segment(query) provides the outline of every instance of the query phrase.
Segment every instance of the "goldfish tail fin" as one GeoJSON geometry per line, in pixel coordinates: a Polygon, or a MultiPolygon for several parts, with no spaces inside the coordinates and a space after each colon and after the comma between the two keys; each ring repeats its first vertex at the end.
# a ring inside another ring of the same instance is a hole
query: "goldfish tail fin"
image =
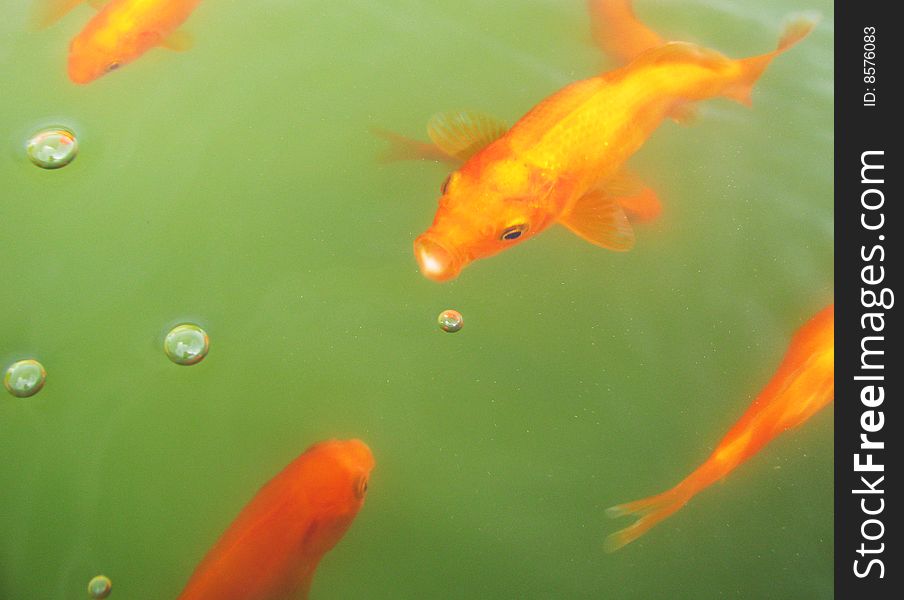
{"type": "Polygon", "coordinates": [[[606,510],[607,517],[618,518],[628,516],[638,516],[637,520],[629,526],[609,535],[604,542],[604,548],[606,552],[614,552],[639,538],[655,525],[665,519],[678,510],[687,502],[688,497],[680,494],[675,487],[672,490],[650,497],[612,507],[606,510]]]}
{"type": "Polygon", "coordinates": [[[742,73],[735,83],[725,90],[725,95],[747,106],[751,106],[751,95],[754,85],[769,65],[773,59],[795,45],[809,34],[818,22],[818,17],[809,15],[796,17],[789,21],[784,30],[776,49],[768,53],[740,60],[742,73]]]}
{"type": "Polygon", "coordinates": [[[371,127],[371,132],[389,143],[386,149],[379,155],[377,160],[382,163],[387,163],[411,160],[449,161],[449,157],[432,144],[413,139],[379,127],[371,127]]]}

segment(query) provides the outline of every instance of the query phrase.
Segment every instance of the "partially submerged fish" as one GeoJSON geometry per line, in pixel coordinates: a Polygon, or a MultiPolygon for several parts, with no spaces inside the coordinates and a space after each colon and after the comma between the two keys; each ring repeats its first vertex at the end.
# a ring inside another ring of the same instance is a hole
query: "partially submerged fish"
{"type": "MultiPolygon", "coordinates": [[[[138,58],[151,48],[161,46],[176,50],[186,49],[189,45],[188,37],[177,29],[192,13],[202,0],[86,0],[100,10],[71,42],[68,61],[68,74],[73,83],[86,84],[138,58]]],[[[38,16],[38,23],[43,26],[51,23],[84,0],[42,0],[44,4],[38,16]]]]}
{"type": "MultiPolygon", "coordinates": [[[[450,113],[436,116],[428,126],[428,133],[438,150],[465,163],[443,182],[438,208],[432,226],[414,241],[415,256],[423,275],[436,281],[454,279],[469,262],[493,255],[538,234],[558,222],[589,242],[616,251],[630,250],[635,236],[623,209],[635,208],[638,214],[656,215],[660,207],[656,194],[623,166],[626,160],[640,147],[665,117],[684,118],[690,102],[723,95],[749,105],[751,89],[772,59],[806,36],[814,22],[799,19],[787,27],[775,51],[737,61],[691,43],[665,42],[635,19],[626,0],[599,0],[590,4],[596,18],[614,20],[596,28],[598,35],[623,28],[626,33],[613,41],[609,50],[631,63],[607,73],[571,84],[539,103],[510,129],[498,120],[472,113],[450,113]]],[[[417,154],[417,143],[397,137],[395,156],[417,154]]]]}
{"type": "Polygon", "coordinates": [[[628,527],[608,536],[605,543],[606,551],[614,551],[637,539],[651,528],[684,506],[692,497],[711,484],[721,479],[760,450],[775,437],[787,430],[799,426],[834,399],[834,304],[825,308],[799,329],[791,341],[790,346],[776,373],[743,415],[727,433],[707,460],[687,477],[671,489],[658,495],[613,507],[607,510],[609,517],[637,516],[638,520],[628,527]]]}
{"type": "Polygon", "coordinates": [[[178,600],[273,600],[287,598],[306,598],[317,566],[324,554],[337,544],[350,526],[364,501],[370,472],[375,464],[372,454],[363,442],[354,439],[349,441],[332,440],[321,442],[310,447],[259,490],[200,563],[178,600]]]}

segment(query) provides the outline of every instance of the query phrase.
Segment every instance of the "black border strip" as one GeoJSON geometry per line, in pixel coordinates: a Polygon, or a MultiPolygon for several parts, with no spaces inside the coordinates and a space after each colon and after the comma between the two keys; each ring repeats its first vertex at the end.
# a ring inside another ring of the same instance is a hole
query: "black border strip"
{"type": "Polygon", "coordinates": [[[897,535],[898,496],[890,488],[902,486],[894,456],[901,454],[898,402],[901,398],[898,378],[903,366],[893,347],[902,342],[893,331],[898,272],[902,268],[893,245],[901,227],[895,214],[900,198],[897,181],[901,176],[896,141],[904,132],[898,113],[902,110],[899,93],[902,57],[899,40],[904,34],[904,26],[891,15],[895,2],[853,2],[841,0],[835,6],[835,280],[836,284],[835,487],[835,597],[846,599],[901,598],[904,570],[897,535]]]}

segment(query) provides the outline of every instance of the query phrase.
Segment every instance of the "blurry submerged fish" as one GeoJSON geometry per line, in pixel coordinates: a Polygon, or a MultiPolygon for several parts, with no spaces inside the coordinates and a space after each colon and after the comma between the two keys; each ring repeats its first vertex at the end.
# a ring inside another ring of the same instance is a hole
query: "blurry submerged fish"
{"type": "Polygon", "coordinates": [[[348,529],[364,501],[369,474],[375,462],[368,447],[359,440],[329,440],[311,446],[258,491],[198,566],[178,600],[273,600],[287,598],[306,598],[317,566],[323,555],[338,543],[348,529]]]}
{"type": "Polygon", "coordinates": [[[748,409],[723,438],[709,458],[685,479],[668,491],[651,497],[613,507],[606,511],[613,518],[631,515],[640,517],[635,523],[609,536],[605,544],[607,551],[614,551],[635,540],[655,525],[681,508],[694,496],[703,489],[722,478],[761,449],[776,436],[803,423],[834,399],[834,304],[821,311],[797,331],[778,370],[748,409]]]}
{"type": "MultiPolygon", "coordinates": [[[[439,281],[453,279],[472,260],[488,257],[536,235],[554,223],[560,223],[589,242],[616,251],[630,250],[635,238],[624,210],[649,218],[659,211],[657,195],[623,167],[626,161],[666,117],[682,118],[687,114],[689,102],[722,95],[749,105],[751,89],[772,59],[805,36],[814,27],[811,21],[799,20],[788,26],[775,51],[737,61],[696,45],[678,42],[666,43],[635,19],[627,0],[597,0],[590,3],[597,35],[609,41],[602,46],[629,64],[610,72],[571,84],[539,103],[510,129],[496,119],[472,113],[440,114],[429,123],[427,132],[438,150],[465,163],[443,183],[438,208],[432,226],[414,241],[415,257],[424,276],[439,281]]],[[[396,136],[394,158],[423,154],[417,142],[396,136]]]]}
{"type": "MultiPolygon", "coordinates": [[[[138,58],[152,47],[161,46],[176,50],[185,50],[190,44],[186,34],[176,31],[202,0],[85,0],[99,11],[73,40],[70,45],[67,74],[74,83],[85,84],[138,58]]],[[[84,0],[40,0],[37,18],[38,25],[45,26],[55,21],[84,0]]]]}

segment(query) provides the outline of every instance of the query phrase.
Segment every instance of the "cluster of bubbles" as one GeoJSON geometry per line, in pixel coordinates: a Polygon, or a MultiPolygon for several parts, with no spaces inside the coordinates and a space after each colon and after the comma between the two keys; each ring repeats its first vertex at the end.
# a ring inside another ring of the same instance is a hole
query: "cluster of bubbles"
{"type": "Polygon", "coordinates": [[[95,599],[100,599],[107,598],[110,594],[112,590],[112,583],[110,579],[103,575],[97,575],[89,581],[87,590],[90,598],[95,599]]]}
{"type": "MultiPolygon", "coordinates": [[[[167,357],[175,363],[181,365],[193,365],[199,363],[207,355],[209,348],[209,337],[205,330],[197,325],[189,323],[183,323],[171,329],[164,339],[164,351],[167,357]]],[[[30,358],[17,361],[8,366],[3,376],[3,385],[11,395],[21,398],[29,397],[38,393],[43,387],[46,381],[46,371],[43,365],[37,360],[30,358]]]]}
{"type": "MultiPolygon", "coordinates": [[[[64,167],[74,160],[78,152],[78,141],[73,131],[62,127],[52,127],[40,130],[30,137],[26,145],[26,154],[33,164],[44,169],[56,169],[64,167]]],[[[199,363],[206,357],[209,349],[209,336],[203,328],[191,323],[183,323],[172,328],[165,337],[163,346],[166,356],[174,363],[187,366],[199,363]]],[[[22,398],[36,395],[43,387],[46,380],[46,370],[40,362],[34,359],[23,359],[15,362],[8,367],[3,378],[4,387],[14,396],[22,398]]],[[[97,575],[90,580],[87,587],[89,597],[93,599],[107,598],[112,590],[112,581],[104,575],[97,575]]],[[[438,324],[443,331],[451,333],[459,331],[463,325],[462,315],[457,310],[445,310],[438,316],[438,324]]]]}

